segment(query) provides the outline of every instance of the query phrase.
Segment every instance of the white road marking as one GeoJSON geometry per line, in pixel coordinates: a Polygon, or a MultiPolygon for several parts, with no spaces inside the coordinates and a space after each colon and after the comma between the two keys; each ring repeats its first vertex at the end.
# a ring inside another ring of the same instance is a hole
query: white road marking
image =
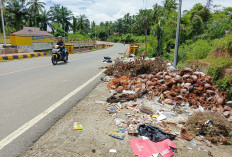
{"type": "Polygon", "coordinates": [[[74,95],[80,91],[93,81],[98,77],[105,71],[103,70],[96,75],[80,86],[70,93],[60,100],[44,111],[35,117],[34,118],[23,125],[15,131],[6,137],[2,140],[0,142],[0,150],[2,149],[10,143],[21,135],[36,124],[37,123],[45,117],[50,113],[60,106],[66,101],[74,95]]]}

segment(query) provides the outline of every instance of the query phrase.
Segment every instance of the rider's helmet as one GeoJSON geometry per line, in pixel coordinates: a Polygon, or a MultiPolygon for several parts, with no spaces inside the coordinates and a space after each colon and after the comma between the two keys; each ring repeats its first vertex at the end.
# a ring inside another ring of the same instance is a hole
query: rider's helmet
{"type": "Polygon", "coordinates": [[[57,39],[62,39],[62,37],[60,36],[58,36],[57,39]]]}

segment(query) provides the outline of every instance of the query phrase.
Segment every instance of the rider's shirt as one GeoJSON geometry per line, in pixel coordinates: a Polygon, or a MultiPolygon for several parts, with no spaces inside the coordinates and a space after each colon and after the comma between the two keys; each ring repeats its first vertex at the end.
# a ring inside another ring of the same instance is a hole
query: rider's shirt
{"type": "Polygon", "coordinates": [[[65,48],[65,43],[63,41],[59,41],[58,40],[57,45],[62,46],[61,50],[65,48]]]}

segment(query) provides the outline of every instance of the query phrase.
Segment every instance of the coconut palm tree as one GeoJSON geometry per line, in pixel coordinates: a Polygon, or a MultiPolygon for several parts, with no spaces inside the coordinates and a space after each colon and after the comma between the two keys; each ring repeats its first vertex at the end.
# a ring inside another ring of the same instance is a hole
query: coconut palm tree
{"type": "Polygon", "coordinates": [[[60,10],[61,22],[63,31],[64,29],[67,33],[72,25],[70,21],[71,20],[73,15],[71,11],[67,9],[69,8],[62,6],[61,6],[60,10]]]}
{"type": "Polygon", "coordinates": [[[152,10],[147,10],[149,9],[141,10],[143,9],[139,10],[139,14],[136,17],[136,24],[139,29],[143,29],[144,30],[145,40],[145,46],[147,49],[147,44],[146,44],[148,32],[149,31],[151,26],[152,10]]]}
{"type": "Polygon", "coordinates": [[[90,23],[86,16],[87,15],[82,14],[78,16],[77,19],[77,29],[85,32],[88,33],[90,29],[90,23]]]}
{"type": "Polygon", "coordinates": [[[12,23],[9,25],[12,25],[16,30],[20,30],[21,29],[24,22],[25,22],[24,18],[27,13],[26,7],[25,6],[25,2],[20,0],[10,0],[6,2],[6,12],[5,17],[6,21],[12,23]]]}
{"type": "Polygon", "coordinates": [[[70,21],[73,17],[73,15],[71,11],[66,7],[56,4],[57,5],[53,5],[50,9],[49,13],[52,21],[57,23],[63,27],[61,28],[67,32],[69,31],[70,27],[72,27],[72,25],[70,21]]]}
{"type": "Polygon", "coordinates": [[[29,8],[28,8],[30,12],[34,17],[34,25],[37,26],[38,26],[37,19],[39,15],[40,12],[42,12],[46,3],[42,2],[41,2],[38,0],[29,0],[31,1],[27,2],[27,6],[29,6],[29,8]]]}
{"type": "Polygon", "coordinates": [[[72,28],[74,35],[76,33],[77,29],[77,19],[74,15],[73,17],[73,21],[72,28]]]}
{"type": "Polygon", "coordinates": [[[47,31],[47,26],[50,25],[49,20],[50,22],[49,12],[45,10],[43,10],[40,15],[39,17],[39,21],[41,30],[46,31],[47,31]]]}

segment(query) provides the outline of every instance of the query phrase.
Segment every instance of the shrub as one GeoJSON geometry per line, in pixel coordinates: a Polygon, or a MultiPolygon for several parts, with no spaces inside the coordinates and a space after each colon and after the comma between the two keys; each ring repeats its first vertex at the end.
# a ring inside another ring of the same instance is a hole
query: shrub
{"type": "Polygon", "coordinates": [[[226,51],[232,52],[232,34],[229,35],[225,37],[220,39],[216,39],[212,42],[212,46],[214,47],[213,51],[223,50],[226,51]]]}
{"type": "Polygon", "coordinates": [[[227,98],[226,96],[227,100],[232,100],[232,76],[228,77],[226,77],[218,80],[217,82],[216,80],[216,83],[218,86],[219,91],[225,91],[227,96],[227,98]]]}
{"type": "Polygon", "coordinates": [[[211,58],[212,66],[207,69],[207,74],[211,76],[212,76],[214,82],[216,82],[220,78],[222,70],[227,67],[232,66],[232,60],[229,58],[223,58],[215,59],[211,58]]]}

